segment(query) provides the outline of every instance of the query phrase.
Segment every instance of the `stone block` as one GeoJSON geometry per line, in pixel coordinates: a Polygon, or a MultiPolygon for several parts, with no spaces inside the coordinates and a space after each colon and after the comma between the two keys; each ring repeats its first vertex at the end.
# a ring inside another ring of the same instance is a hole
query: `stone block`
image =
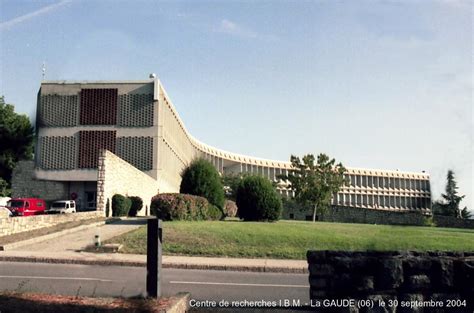
{"type": "Polygon", "coordinates": [[[409,276],[405,282],[405,286],[408,290],[415,291],[422,291],[426,290],[430,288],[430,282],[431,284],[430,278],[426,275],[411,275],[413,276],[409,276]]]}
{"type": "Polygon", "coordinates": [[[312,275],[320,277],[330,276],[334,274],[334,267],[328,264],[311,264],[310,263],[309,268],[310,275],[312,275]]]}
{"type": "Polygon", "coordinates": [[[395,313],[396,311],[396,307],[394,306],[389,306],[389,300],[393,300],[392,301],[396,299],[396,297],[392,295],[385,295],[378,294],[374,295],[370,295],[366,297],[368,298],[366,299],[374,301],[374,306],[373,308],[366,311],[367,312],[369,312],[374,313],[372,312],[381,313],[395,313]]]}
{"type": "Polygon", "coordinates": [[[364,276],[355,280],[355,289],[359,292],[364,292],[366,293],[374,290],[374,277],[372,276],[364,276]]]}
{"type": "Polygon", "coordinates": [[[404,279],[403,266],[403,261],[399,258],[386,258],[380,260],[378,266],[376,267],[375,286],[375,290],[386,290],[395,289],[399,287],[403,283],[404,279]]]}
{"type": "Polygon", "coordinates": [[[323,289],[327,288],[328,284],[328,283],[327,279],[324,278],[320,278],[310,277],[309,282],[312,289],[323,289]]]}
{"type": "Polygon", "coordinates": [[[330,296],[350,296],[355,291],[353,277],[349,274],[346,273],[342,274],[336,274],[330,282],[328,290],[328,292],[330,296]]]}
{"type": "MultiPolygon", "coordinates": [[[[424,300],[424,298],[422,294],[401,294],[399,298],[400,302],[406,302],[412,304],[418,304],[424,300]]],[[[397,312],[404,313],[414,313],[423,312],[424,310],[422,306],[418,305],[403,306],[399,305],[398,308],[397,312]]]]}
{"type": "Polygon", "coordinates": [[[432,262],[432,266],[431,271],[432,281],[436,288],[449,288],[453,287],[454,279],[454,269],[453,260],[450,258],[443,257],[438,259],[434,259],[432,262]]]}
{"type": "Polygon", "coordinates": [[[310,298],[313,299],[317,299],[326,298],[327,296],[327,294],[325,290],[320,290],[310,289],[310,298]]]}
{"type": "Polygon", "coordinates": [[[432,264],[432,260],[429,258],[417,256],[413,256],[415,257],[409,257],[403,260],[403,270],[406,276],[421,274],[425,273],[425,272],[430,270],[432,264]]]}

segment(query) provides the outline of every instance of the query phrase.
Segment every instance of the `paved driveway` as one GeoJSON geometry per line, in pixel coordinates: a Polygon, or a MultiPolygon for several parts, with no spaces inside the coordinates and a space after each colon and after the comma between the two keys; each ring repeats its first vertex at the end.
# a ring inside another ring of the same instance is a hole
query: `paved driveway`
{"type": "Polygon", "coordinates": [[[103,241],[138,228],[141,226],[146,225],[146,219],[140,218],[129,218],[131,219],[117,221],[113,223],[93,227],[81,230],[55,238],[29,245],[18,247],[12,250],[27,251],[57,252],[70,251],[75,251],[80,250],[94,243],[95,234],[98,234],[103,241]]]}

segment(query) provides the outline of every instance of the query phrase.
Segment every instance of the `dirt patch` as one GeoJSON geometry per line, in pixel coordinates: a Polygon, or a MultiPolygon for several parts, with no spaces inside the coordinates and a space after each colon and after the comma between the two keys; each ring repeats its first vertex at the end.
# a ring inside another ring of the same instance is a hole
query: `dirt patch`
{"type": "Polygon", "coordinates": [[[166,312],[167,309],[177,301],[175,297],[165,297],[158,299],[138,299],[116,298],[99,298],[53,295],[30,293],[0,293],[0,311],[12,313],[35,312],[39,313],[60,312],[76,313],[89,312],[137,312],[166,312]]]}
{"type": "Polygon", "coordinates": [[[15,234],[6,236],[0,237],[0,244],[5,245],[11,243],[22,241],[29,239],[38,237],[53,233],[67,229],[73,228],[78,226],[91,224],[97,222],[104,221],[107,219],[104,217],[95,218],[75,221],[58,224],[54,226],[43,228],[37,229],[30,231],[15,234]]]}

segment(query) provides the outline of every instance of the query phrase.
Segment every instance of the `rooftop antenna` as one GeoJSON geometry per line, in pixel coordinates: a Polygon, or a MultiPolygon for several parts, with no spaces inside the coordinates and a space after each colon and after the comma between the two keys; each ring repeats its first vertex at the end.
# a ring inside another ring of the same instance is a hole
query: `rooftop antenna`
{"type": "Polygon", "coordinates": [[[42,68],[42,80],[45,80],[46,68],[45,61],[43,61],[42,68]]]}

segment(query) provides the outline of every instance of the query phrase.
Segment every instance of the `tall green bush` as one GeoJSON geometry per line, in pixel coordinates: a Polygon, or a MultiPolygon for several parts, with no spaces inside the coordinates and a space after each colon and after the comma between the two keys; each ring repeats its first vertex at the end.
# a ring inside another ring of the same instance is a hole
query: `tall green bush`
{"type": "Polygon", "coordinates": [[[237,213],[240,218],[246,221],[275,221],[280,218],[282,209],[282,203],[279,195],[268,179],[260,176],[248,176],[241,181],[237,189],[236,198],[236,202],[238,209],[237,213]]]}
{"type": "Polygon", "coordinates": [[[204,197],[212,204],[223,210],[225,198],[223,186],[218,172],[211,163],[203,159],[196,159],[182,172],[182,181],[180,187],[180,193],[194,195],[204,197]]]}
{"type": "Polygon", "coordinates": [[[130,199],[120,194],[115,194],[112,198],[112,216],[116,217],[121,216],[127,216],[131,206],[132,202],[130,199]]]}
{"type": "Polygon", "coordinates": [[[160,194],[153,197],[150,206],[152,214],[163,220],[217,220],[222,217],[222,213],[220,209],[208,202],[206,198],[187,194],[160,194]]]}
{"type": "Polygon", "coordinates": [[[136,214],[142,209],[143,205],[143,201],[140,197],[136,196],[129,197],[130,201],[131,199],[131,205],[128,215],[133,217],[138,215],[136,214]]]}

